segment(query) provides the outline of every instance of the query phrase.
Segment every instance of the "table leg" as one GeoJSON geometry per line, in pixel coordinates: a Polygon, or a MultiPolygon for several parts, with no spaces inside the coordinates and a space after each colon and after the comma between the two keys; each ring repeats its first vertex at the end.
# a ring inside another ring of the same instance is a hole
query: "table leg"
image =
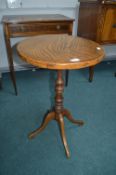
{"type": "Polygon", "coordinates": [[[31,133],[29,134],[29,138],[32,139],[33,138],[42,131],[43,131],[49,122],[53,119],[55,119],[55,112],[52,112],[48,113],[48,114],[45,118],[41,126],[37,129],[31,133]]]}
{"type": "Polygon", "coordinates": [[[66,153],[66,154],[69,159],[70,155],[70,154],[67,142],[65,133],[64,122],[63,115],[59,115],[59,125],[61,133],[61,135],[64,146],[66,153]]]}
{"type": "Polygon", "coordinates": [[[92,67],[89,67],[89,82],[92,82],[93,81],[94,71],[94,66],[90,66],[92,67]]]}
{"type": "Polygon", "coordinates": [[[2,89],[2,75],[0,71],[0,89],[2,89]]]}
{"type": "Polygon", "coordinates": [[[65,73],[65,86],[67,87],[68,86],[69,74],[69,70],[66,70],[65,73]]]}
{"type": "Polygon", "coordinates": [[[70,155],[70,154],[66,138],[64,125],[63,112],[63,98],[64,84],[62,72],[60,69],[58,72],[57,70],[57,77],[55,89],[56,93],[55,100],[55,109],[56,119],[58,122],[60,128],[61,134],[62,139],[66,153],[66,154],[69,159],[70,155]]]}
{"type": "Polygon", "coordinates": [[[5,24],[4,27],[4,31],[5,41],[7,53],[8,61],[9,65],[10,75],[14,88],[16,96],[18,94],[17,90],[16,81],[14,68],[12,54],[12,50],[10,40],[9,32],[7,24],[5,24]]]}
{"type": "Polygon", "coordinates": [[[63,109],[63,116],[65,117],[70,121],[75,124],[78,124],[80,126],[84,124],[85,123],[81,120],[75,120],[71,114],[67,109],[63,109]]]}
{"type": "Polygon", "coordinates": [[[66,117],[72,122],[81,126],[82,125],[85,123],[81,120],[77,120],[73,119],[73,118],[70,112],[66,109],[64,109],[63,104],[63,96],[64,86],[64,82],[62,77],[63,75],[62,76],[62,72],[63,71],[59,70],[57,72],[57,78],[55,88],[56,95],[55,96],[55,106],[53,111],[48,113],[41,126],[30,134],[29,133],[29,138],[31,139],[33,138],[42,131],[43,131],[49,122],[54,119],[58,122],[60,128],[61,134],[62,139],[66,153],[66,154],[69,159],[70,155],[70,154],[68,146],[66,137],[65,133],[64,120],[64,116],[66,117]]]}
{"type": "Polygon", "coordinates": [[[2,81],[0,77],[0,91],[2,88],[2,81]]]}

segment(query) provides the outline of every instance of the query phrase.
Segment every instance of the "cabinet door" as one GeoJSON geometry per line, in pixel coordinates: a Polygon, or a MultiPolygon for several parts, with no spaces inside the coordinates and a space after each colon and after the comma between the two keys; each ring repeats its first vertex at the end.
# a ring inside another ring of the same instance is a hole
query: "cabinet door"
{"type": "Polygon", "coordinates": [[[110,43],[116,42],[116,7],[109,7],[106,11],[105,20],[104,18],[104,23],[101,35],[101,41],[110,43]]]}
{"type": "Polygon", "coordinates": [[[77,29],[78,36],[79,36],[89,39],[96,41],[97,33],[97,20],[99,17],[99,7],[100,7],[99,3],[93,2],[88,2],[90,3],[85,2],[84,3],[80,3],[79,13],[78,24],[78,31],[77,29]]]}

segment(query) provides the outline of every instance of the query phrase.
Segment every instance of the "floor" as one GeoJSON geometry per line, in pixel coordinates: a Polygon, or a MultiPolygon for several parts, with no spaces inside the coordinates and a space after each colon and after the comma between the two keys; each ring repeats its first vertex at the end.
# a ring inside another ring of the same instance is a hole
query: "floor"
{"type": "Polygon", "coordinates": [[[69,108],[76,120],[77,119],[82,119],[86,122],[82,128],[70,123],[66,118],[65,121],[65,127],[67,139],[71,154],[70,160],[66,158],[64,149],[60,135],[59,129],[56,122],[52,121],[43,132],[34,139],[35,140],[30,141],[27,136],[29,132],[36,128],[40,125],[45,113],[53,104],[54,100],[53,96],[54,92],[54,87],[55,71],[40,70],[32,71],[22,71],[16,73],[18,90],[19,94],[15,96],[10,78],[8,73],[3,74],[3,88],[0,92],[0,175],[75,175],[116,175],[116,78],[113,76],[116,69],[116,61],[113,62],[104,62],[96,66],[95,69],[94,81],[91,83],[88,82],[88,69],[74,70],[70,71],[69,84],[65,89],[64,94],[64,103],[65,107],[69,108]]]}

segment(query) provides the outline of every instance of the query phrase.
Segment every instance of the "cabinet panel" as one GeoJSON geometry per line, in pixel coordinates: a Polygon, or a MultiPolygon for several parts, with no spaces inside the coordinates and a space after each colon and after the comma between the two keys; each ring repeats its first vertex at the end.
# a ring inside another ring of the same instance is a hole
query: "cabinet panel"
{"type": "Polygon", "coordinates": [[[78,36],[85,37],[83,38],[91,39],[95,41],[96,41],[97,27],[97,21],[99,14],[99,4],[97,3],[80,3],[79,15],[78,24],[78,36]]]}
{"type": "Polygon", "coordinates": [[[104,21],[104,24],[103,29],[101,35],[101,40],[105,42],[110,41],[115,41],[116,39],[116,7],[112,7],[107,9],[104,21]]]}
{"type": "Polygon", "coordinates": [[[98,42],[104,44],[109,44],[116,43],[116,2],[110,0],[108,1],[100,1],[102,0],[94,1],[94,2],[89,0],[89,1],[82,0],[82,1],[80,0],[79,16],[78,25],[78,36],[84,37],[98,42]]]}

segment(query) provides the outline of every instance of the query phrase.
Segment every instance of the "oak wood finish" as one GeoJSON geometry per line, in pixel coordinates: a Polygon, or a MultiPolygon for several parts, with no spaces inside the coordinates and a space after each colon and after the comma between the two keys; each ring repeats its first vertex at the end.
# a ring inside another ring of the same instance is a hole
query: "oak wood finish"
{"type": "Polygon", "coordinates": [[[67,69],[67,70],[74,69],[78,69],[87,67],[92,66],[96,64],[102,60],[103,58],[104,51],[103,50],[99,44],[90,40],[84,39],[80,37],[74,37],[66,35],[41,35],[43,36],[38,36],[30,38],[20,43],[22,44],[18,44],[18,47],[17,47],[19,55],[27,62],[35,66],[42,67],[40,68],[54,69],[58,70],[58,69],[62,70],[67,69]]]}
{"type": "MultiPolygon", "coordinates": [[[[116,45],[116,4],[114,5],[109,5],[105,7],[104,6],[104,10],[103,8],[105,14],[104,21],[104,25],[103,25],[101,30],[99,31],[98,29],[98,41],[101,41],[103,43],[109,43],[109,41],[111,45],[111,43],[115,43],[116,45]]],[[[100,17],[103,18],[103,17],[104,16],[100,17]]]]}
{"type": "Polygon", "coordinates": [[[103,50],[99,44],[90,40],[85,39],[80,37],[75,37],[64,35],[44,35],[42,36],[38,36],[25,40],[20,44],[19,43],[17,48],[20,56],[27,62],[31,64],[42,68],[55,69],[62,69],[62,70],[66,69],[70,70],[71,69],[78,69],[95,65],[96,64],[102,60],[103,58],[104,51],[103,50]]]}
{"type": "Polygon", "coordinates": [[[62,15],[56,14],[44,14],[42,15],[13,15],[3,16],[2,23],[3,23],[5,40],[6,48],[8,57],[9,67],[11,78],[14,88],[16,96],[17,94],[17,90],[15,74],[13,62],[12,49],[10,41],[11,38],[18,37],[24,37],[37,35],[48,34],[67,34],[71,35],[72,33],[73,23],[74,19],[69,18],[62,15]]]}
{"type": "MultiPolygon", "coordinates": [[[[90,39],[97,42],[101,44],[116,44],[116,2],[111,0],[79,0],[80,2],[79,14],[78,25],[78,36],[84,37],[85,38],[90,39]]],[[[93,79],[94,69],[92,68],[89,69],[90,74],[89,79],[90,83],[93,79]]]]}
{"type": "Polygon", "coordinates": [[[111,0],[96,0],[92,1],[88,0],[80,0],[79,16],[78,25],[78,36],[84,37],[88,39],[91,39],[98,42],[102,44],[115,44],[116,42],[116,2],[115,2],[111,0]]]}
{"type": "Polygon", "coordinates": [[[33,138],[42,131],[44,130],[44,129],[51,120],[54,119],[58,122],[61,133],[62,140],[63,142],[67,157],[69,158],[70,157],[70,153],[67,142],[66,137],[64,126],[64,117],[68,117],[66,118],[73,123],[80,125],[80,126],[84,124],[85,123],[81,120],[74,120],[69,110],[65,109],[63,105],[63,98],[64,84],[62,72],[66,69],[69,70],[74,69],[78,69],[86,67],[93,66],[98,63],[102,60],[104,56],[104,52],[100,45],[92,41],[77,37],[70,36],[66,35],[45,35],[41,36],[33,37],[31,38],[23,41],[18,44],[17,49],[18,53],[21,57],[22,59],[31,64],[38,67],[57,70],[57,76],[55,88],[56,95],[55,96],[55,105],[53,111],[49,112],[40,127],[28,135],[31,140],[33,138]]]}

